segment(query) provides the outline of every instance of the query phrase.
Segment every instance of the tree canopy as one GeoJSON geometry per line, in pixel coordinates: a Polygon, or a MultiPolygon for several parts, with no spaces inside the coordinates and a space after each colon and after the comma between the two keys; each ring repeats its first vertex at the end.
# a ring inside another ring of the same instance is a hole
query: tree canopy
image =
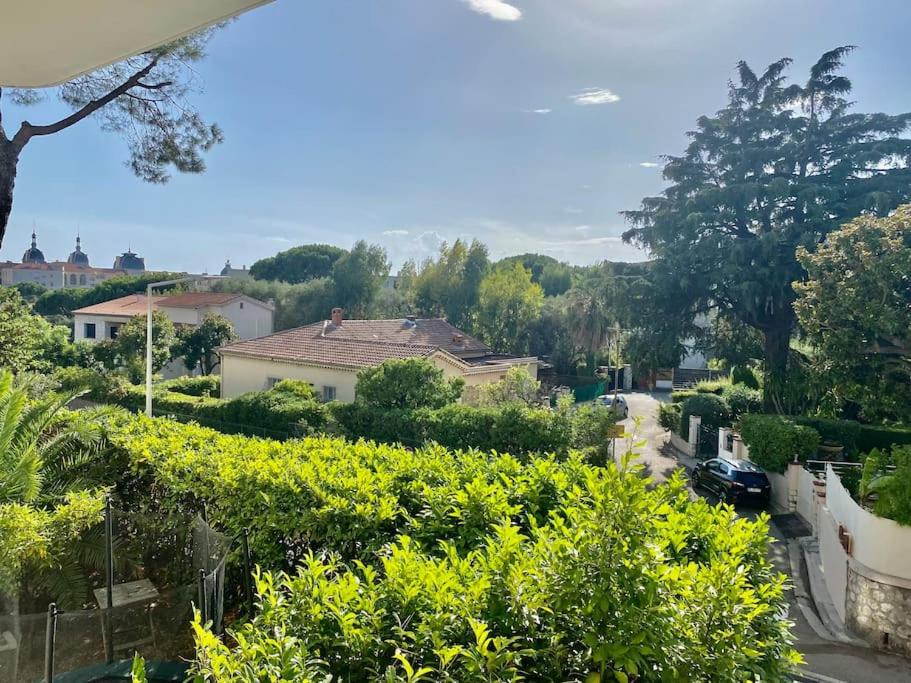
{"type": "MultiPolygon", "coordinates": [[[[77,77],[54,89],[57,99],[71,112],[54,123],[37,125],[24,120],[14,134],[8,137],[0,111],[0,245],[4,236],[12,208],[17,168],[22,151],[33,138],[56,134],[90,117],[94,117],[105,131],[116,133],[127,142],[129,153],[128,167],[142,180],[155,183],[167,182],[171,168],[184,173],[199,173],[205,170],[203,154],[224,138],[218,125],[206,123],[190,102],[191,96],[197,89],[198,75],[193,65],[204,59],[209,41],[221,26],[215,26],[114,64],[77,77]]],[[[6,92],[0,89],[0,99],[6,94],[15,105],[26,106],[39,102],[45,95],[43,91],[15,89],[6,92]]]]}
{"type": "Polygon", "coordinates": [[[308,244],[295,247],[255,262],[250,269],[251,276],[258,280],[275,280],[295,284],[330,276],[334,265],[347,251],[341,248],[325,244],[308,244]]]}
{"type": "Polygon", "coordinates": [[[541,285],[545,296],[558,296],[563,294],[572,287],[574,266],[561,262],[550,256],[533,253],[528,253],[519,255],[506,257],[497,262],[496,266],[510,265],[516,262],[520,263],[531,272],[533,282],[541,285]]]}
{"type": "Polygon", "coordinates": [[[370,308],[383,280],[388,276],[390,267],[385,250],[380,245],[369,245],[362,240],[356,243],[352,249],[337,260],[332,269],[332,278],[336,300],[332,305],[344,308],[351,317],[364,317],[370,308]]]}
{"type": "Polygon", "coordinates": [[[797,284],[798,297],[795,306],[803,331],[818,351],[817,362],[831,379],[830,388],[841,401],[849,399],[858,401],[871,416],[911,419],[911,206],[905,205],[888,217],[863,216],[830,233],[825,243],[813,252],[800,249],[797,256],[809,274],[806,282],[797,284]]]}
{"type": "Polygon", "coordinates": [[[218,357],[215,351],[223,345],[237,338],[234,327],[230,320],[219,314],[209,313],[204,316],[199,325],[180,330],[177,335],[178,341],[175,350],[176,355],[182,356],[185,367],[191,371],[200,368],[204,375],[210,375],[218,364],[218,357]]]}
{"type": "Polygon", "coordinates": [[[645,198],[639,210],[625,212],[632,225],[623,238],[644,247],[663,263],[671,284],[689,299],[688,317],[717,306],[764,335],[765,407],[776,407],[776,394],[786,380],[790,339],[796,323],[792,282],[804,280],[805,273],[795,254],[799,246],[811,250],[840,224],[865,212],[883,216],[911,196],[911,141],[902,137],[911,123],[911,114],[851,113],[851,82],[839,72],[851,46],[828,51],[816,62],[804,84],[786,84],[785,71],[792,60],[783,58],[757,74],[743,61],[738,66],[738,80],[730,85],[728,104],[713,116],[700,116],[683,155],[665,157],[664,177],[670,186],[659,196],[645,198]]]}
{"type": "Polygon", "coordinates": [[[436,261],[429,260],[424,263],[415,279],[415,304],[421,314],[430,317],[445,317],[452,324],[462,329],[473,330],[473,317],[479,298],[481,283],[490,267],[486,246],[474,239],[470,245],[461,240],[456,240],[451,246],[444,244],[436,261]]]}
{"type": "Polygon", "coordinates": [[[544,300],[542,287],[532,281],[531,273],[519,263],[515,263],[511,266],[504,266],[494,270],[481,282],[478,298],[476,321],[476,328],[490,346],[499,353],[527,353],[529,341],[528,334],[532,323],[540,314],[544,300]]]}
{"type": "Polygon", "coordinates": [[[377,366],[359,371],[356,389],[356,399],[358,403],[376,408],[391,409],[400,409],[439,408],[454,402],[460,397],[464,383],[461,378],[446,379],[442,371],[425,358],[410,358],[399,360],[388,360],[377,366]]]}

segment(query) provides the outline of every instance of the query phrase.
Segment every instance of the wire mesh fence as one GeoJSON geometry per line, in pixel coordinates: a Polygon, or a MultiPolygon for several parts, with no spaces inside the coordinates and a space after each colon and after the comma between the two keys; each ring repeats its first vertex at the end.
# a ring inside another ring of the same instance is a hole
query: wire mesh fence
{"type": "Polygon", "coordinates": [[[213,528],[199,516],[153,515],[110,508],[104,524],[84,535],[83,546],[49,570],[51,576],[25,576],[18,594],[0,596],[0,683],[45,680],[51,674],[54,680],[114,680],[105,671],[122,669],[137,653],[151,662],[176,662],[193,654],[191,622],[195,606],[219,633],[224,620],[225,566],[234,540],[213,528]],[[63,611],[48,609],[49,599],[63,611]]]}

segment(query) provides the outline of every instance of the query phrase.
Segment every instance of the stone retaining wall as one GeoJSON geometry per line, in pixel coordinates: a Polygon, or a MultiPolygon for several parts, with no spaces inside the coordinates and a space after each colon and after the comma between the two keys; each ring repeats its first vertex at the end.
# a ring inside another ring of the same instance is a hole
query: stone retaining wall
{"type": "Polygon", "coordinates": [[[848,569],[846,601],[846,624],[850,630],[877,648],[899,652],[907,656],[911,654],[911,588],[905,588],[880,582],[863,575],[850,565],[848,569]]]}

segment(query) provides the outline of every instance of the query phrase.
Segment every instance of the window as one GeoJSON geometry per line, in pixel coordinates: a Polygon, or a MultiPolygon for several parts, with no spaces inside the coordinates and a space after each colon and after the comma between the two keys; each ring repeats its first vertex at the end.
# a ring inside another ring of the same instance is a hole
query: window
{"type": "Polygon", "coordinates": [[[84,338],[89,339],[96,339],[96,323],[84,323],[84,338]]]}
{"type": "Polygon", "coordinates": [[[119,325],[113,325],[113,324],[109,326],[109,338],[113,340],[117,338],[119,331],[119,325]]]}
{"type": "Polygon", "coordinates": [[[323,386],[322,391],[322,400],[325,402],[332,401],[336,399],[336,387],[332,386],[323,386]]]}
{"type": "Polygon", "coordinates": [[[86,275],[84,274],[80,274],[79,279],[79,284],[81,285],[85,285],[87,284],[86,275]]]}
{"type": "Polygon", "coordinates": [[[77,276],[74,274],[70,274],[70,285],[76,286],[77,282],[77,276]]]}
{"type": "Polygon", "coordinates": [[[272,389],[277,383],[281,381],[281,378],[267,377],[266,382],[266,389],[272,389]]]}

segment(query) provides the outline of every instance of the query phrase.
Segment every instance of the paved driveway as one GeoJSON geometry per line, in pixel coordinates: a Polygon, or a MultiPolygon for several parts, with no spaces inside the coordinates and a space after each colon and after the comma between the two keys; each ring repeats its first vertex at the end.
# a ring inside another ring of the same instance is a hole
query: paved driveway
{"type": "Polygon", "coordinates": [[[628,433],[637,429],[637,438],[648,443],[637,449],[638,461],[644,465],[648,474],[657,482],[664,482],[678,469],[685,466],[668,442],[669,436],[658,423],[657,416],[659,404],[670,400],[668,393],[655,393],[634,392],[625,394],[629,408],[629,418],[622,422],[628,433]],[[637,417],[639,421],[638,430],[635,424],[637,417]]]}

